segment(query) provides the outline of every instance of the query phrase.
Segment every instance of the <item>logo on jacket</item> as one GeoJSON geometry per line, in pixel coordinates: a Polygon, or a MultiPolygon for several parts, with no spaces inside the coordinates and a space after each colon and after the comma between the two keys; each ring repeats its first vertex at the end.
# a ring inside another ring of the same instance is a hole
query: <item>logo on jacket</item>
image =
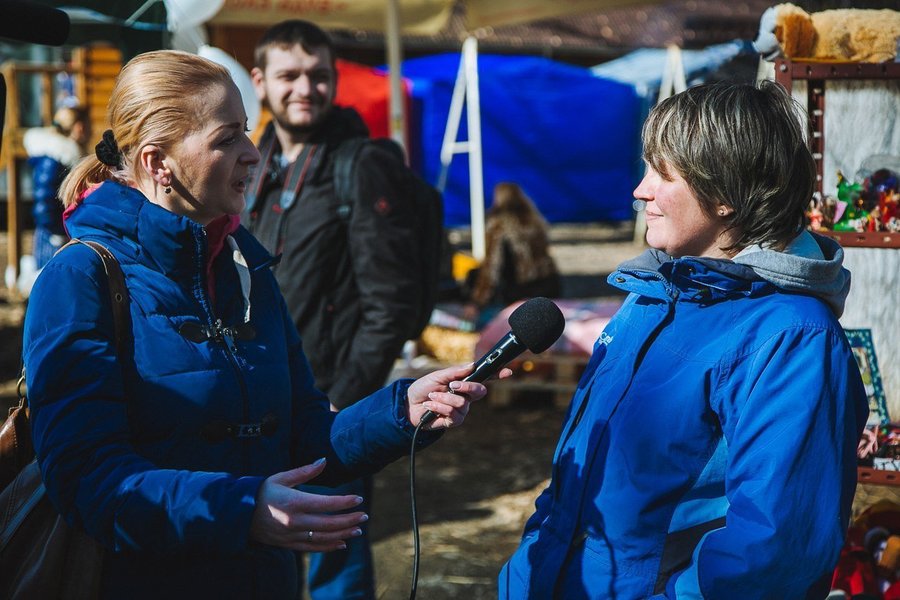
{"type": "Polygon", "coordinates": [[[374,207],[376,212],[382,216],[386,216],[390,213],[392,209],[391,205],[385,197],[380,197],[375,203],[374,207]]]}
{"type": "Polygon", "coordinates": [[[600,345],[608,346],[613,340],[613,336],[611,336],[604,331],[600,335],[598,341],[600,345]]]}

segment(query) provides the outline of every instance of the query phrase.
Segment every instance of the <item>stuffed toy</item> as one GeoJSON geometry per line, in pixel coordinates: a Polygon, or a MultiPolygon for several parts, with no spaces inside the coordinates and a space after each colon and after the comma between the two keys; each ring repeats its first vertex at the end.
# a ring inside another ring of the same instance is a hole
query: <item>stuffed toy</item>
{"type": "Polygon", "coordinates": [[[754,43],[757,50],[769,60],[782,56],[792,59],[807,60],[869,62],[877,63],[894,60],[900,35],[900,12],[888,9],[838,9],[809,13],[797,6],[789,3],[782,3],[767,9],[761,18],[759,36],[754,43]]]}

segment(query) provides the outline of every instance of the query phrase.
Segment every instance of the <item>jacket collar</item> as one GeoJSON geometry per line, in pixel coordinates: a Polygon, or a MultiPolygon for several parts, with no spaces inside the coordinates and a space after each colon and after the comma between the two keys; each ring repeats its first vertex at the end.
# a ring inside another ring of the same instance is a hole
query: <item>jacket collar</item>
{"type": "MultiPolygon", "coordinates": [[[[116,249],[137,262],[149,266],[176,280],[198,280],[206,262],[208,247],[207,234],[203,226],[189,218],[178,215],[150,202],[139,190],[108,180],[86,197],[77,208],[68,214],[66,226],[71,237],[103,239],[116,238],[116,249]]],[[[231,233],[240,246],[250,272],[266,267],[273,262],[273,258],[242,226],[231,233]]]]}
{"type": "MultiPolygon", "coordinates": [[[[623,272],[649,281],[658,280],[669,282],[674,288],[666,288],[663,295],[678,295],[676,289],[682,291],[697,287],[709,289],[700,296],[701,300],[731,297],[735,294],[754,295],[769,293],[775,288],[788,292],[814,296],[825,302],[836,316],[841,316],[850,285],[850,272],[842,266],[843,252],[840,246],[829,238],[803,231],[783,251],[761,248],[740,253],[733,260],[690,257],[676,259],[658,250],[652,249],[620,265],[619,271],[610,276],[609,284],[631,291],[637,291],[623,286],[623,272]]],[[[639,293],[655,295],[644,290],[639,293]]]]}
{"type": "Polygon", "coordinates": [[[776,287],[759,277],[752,269],[731,261],[696,257],[673,258],[663,252],[651,249],[639,256],[623,263],[607,280],[610,284],[623,290],[662,300],[678,300],[710,303],[737,297],[752,297],[772,293],[776,287]]]}

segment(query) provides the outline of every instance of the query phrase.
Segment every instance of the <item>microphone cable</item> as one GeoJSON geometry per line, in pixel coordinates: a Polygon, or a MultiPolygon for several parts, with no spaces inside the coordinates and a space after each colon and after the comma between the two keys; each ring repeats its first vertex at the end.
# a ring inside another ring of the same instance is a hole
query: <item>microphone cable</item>
{"type": "Polygon", "coordinates": [[[409,484],[411,503],[411,519],[414,547],[414,551],[412,575],[409,600],[415,600],[417,591],[417,585],[420,555],[420,545],[417,510],[415,483],[415,456],[419,431],[427,424],[423,419],[416,428],[412,437],[410,453],[409,476],[409,484]]]}
{"type": "MultiPolygon", "coordinates": [[[[473,370],[463,381],[484,382],[502,369],[504,365],[527,349],[536,354],[546,351],[562,334],[565,326],[565,319],[559,308],[551,301],[543,297],[535,297],[526,301],[514,310],[508,320],[510,331],[476,362],[473,370]]],[[[415,483],[415,457],[418,435],[421,429],[440,416],[429,410],[422,417],[412,436],[409,467],[412,528],[414,546],[413,569],[409,600],[415,600],[417,589],[420,549],[415,483]]]]}

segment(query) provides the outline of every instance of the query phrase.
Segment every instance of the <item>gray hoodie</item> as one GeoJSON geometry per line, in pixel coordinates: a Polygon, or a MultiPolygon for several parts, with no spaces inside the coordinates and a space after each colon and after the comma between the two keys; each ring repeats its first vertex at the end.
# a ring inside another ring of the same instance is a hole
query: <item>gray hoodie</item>
{"type": "MultiPolygon", "coordinates": [[[[844,254],[840,245],[832,239],[804,230],[781,252],[755,245],[744,249],[731,260],[723,259],[697,258],[713,269],[742,279],[762,279],[787,292],[811,295],[822,299],[838,318],[842,314],[850,286],[850,272],[842,266],[844,254]]],[[[674,258],[659,250],[650,249],[637,257],[623,263],[618,268],[627,269],[658,270],[661,265],[674,258]]]]}

